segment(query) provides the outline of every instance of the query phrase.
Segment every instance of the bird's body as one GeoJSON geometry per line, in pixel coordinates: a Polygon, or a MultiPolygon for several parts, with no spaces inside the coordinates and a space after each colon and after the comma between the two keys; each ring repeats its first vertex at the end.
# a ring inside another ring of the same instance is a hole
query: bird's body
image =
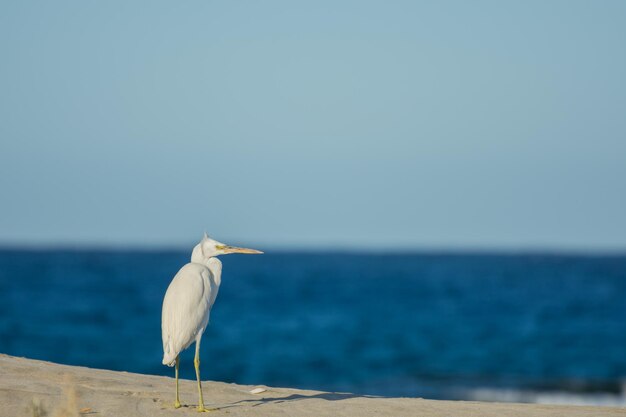
{"type": "Polygon", "coordinates": [[[162,337],[164,354],[162,363],[169,366],[173,366],[178,355],[201,337],[208,324],[211,309],[216,299],[221,281],[221,261],[216,258],[210,258],[205,264],[191,262],[183,266],[175,276],[168,288],[164,297],[162,313],[162,337]]]}
{"type": "Polygon", "coordinates": [[[183,266],[175,276],[168,287],[164,298],[162,312],[162,337],[164,353],[162,363],[169,366],[175,366],[176,386],[176,399],[174,405],[176,409],[181,406],[178,393],[178,380],[179,354],[196,341],[196,349],[194,362],[198,384],[199,398],[198,411],[205,411],[202,393],[200,374],[200,344],[202,336],[208,324],[211,310],[217,296],[221,282],[222,268],[222,262],[215,256],[231,253],[263,253],[252,249],[232,247],[211,239],[205,234],[201,242],[194,247],[191,258],[191,262],[183,266]]]}

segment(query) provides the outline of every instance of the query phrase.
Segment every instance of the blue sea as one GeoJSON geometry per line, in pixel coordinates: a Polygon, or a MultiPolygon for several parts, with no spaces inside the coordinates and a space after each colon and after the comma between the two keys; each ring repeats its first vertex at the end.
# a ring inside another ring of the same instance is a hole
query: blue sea
{"type": "MultiPolygon", "coordinates": [[[[586,403],[626,405],[626,256],[606,255],[410,253],[403,254],[270,252],[260,256],[231,255],[222,257],[224,265],[222,284],[201,348],[203,379],[390,396],[414,396],[441,399],[470,399],[586,403]]],[[[74,365],[171,376],[174,370],[161,365],[160,311],[163,296],[172,277],[189,258],[189,251],[107,250],[28,250],[0,249],[0,352],[74,365]]],[[[192,348],[182,355],[181,376],[193,380],[192,348]]]]}

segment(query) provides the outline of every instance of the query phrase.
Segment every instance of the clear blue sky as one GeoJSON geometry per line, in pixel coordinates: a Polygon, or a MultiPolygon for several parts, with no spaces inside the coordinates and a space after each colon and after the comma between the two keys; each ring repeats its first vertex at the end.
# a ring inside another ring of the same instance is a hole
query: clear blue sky
{"type": "Polygon", "coordinates": [[[222,241],[277,247],[527,248],[626,249],[626,1],[313,1],[241,1],[130,2],[82,1],[5,1],[0,3],[0,242],[25,244],[186,245],[198,239],[204,229],[222,241]]]}

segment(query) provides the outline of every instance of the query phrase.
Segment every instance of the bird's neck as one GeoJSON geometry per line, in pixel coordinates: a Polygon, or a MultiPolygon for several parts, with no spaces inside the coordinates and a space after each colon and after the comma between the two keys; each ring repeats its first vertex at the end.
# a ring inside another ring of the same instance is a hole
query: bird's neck
{"type": "Polygon", "coordinates": [[[208,268],[214,276],[219,286],[219,281],[221,277],[222,264],[220,260],[216,257],[206,258],[203,254],[199,246],[193,249],[191,259],[191,263],[199,264],[204,266],[208,268]]]}
{"type": "Polygon", "coordinates": [[[191,263],[201,264],[209,269],[214,277],[215,282],[219,287],[221,280],[221,276],[222,264],[220,260],[216,257],[205,257],[201,249],[199,244],[192,251],[191,259],[191,263]]]}
{"type": "Polygon", "coordinates": [[[196,263],[208,266],[206,263],[209,259],[205,258],[202,252],[200,245],[196,245],[192,251],[191,260],[192,263],[196,263]]]}
{"type": "Polygon", "coordinates": [[[222,264],[220,260],[216,257],[212,257],[212,258],[207,259],[206,264],[207,268],[210,270],[214,280],[215,284],[219,287],[221,283],[221,278],[222,264]]]}

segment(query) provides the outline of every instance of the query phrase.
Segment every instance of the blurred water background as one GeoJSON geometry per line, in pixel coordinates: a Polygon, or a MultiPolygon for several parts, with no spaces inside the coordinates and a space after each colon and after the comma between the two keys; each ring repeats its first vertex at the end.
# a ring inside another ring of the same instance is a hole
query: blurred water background
{"type": "MultiPolygon", "coordinates": [[[[362,394],[440,398],[607,404],[626,404],[624,393],[626,371],[626,256],[533,254],[409,253],[404,254],[271,252],[261,256],[223,256],[224,274],[221,289],[202,346],[203,378],[238,383],[354,392],[362,394]]],[[[170,376],[174,371],[161,365],[160,314],[162,298],[173,275],[189,259],[189,251],[119,250],[39,250],[5,249],[0,250],[0,352],[68,364],[170,376]]],[[[193,379],[192,348],[182,355],[182,377],[193,379]]]]}

